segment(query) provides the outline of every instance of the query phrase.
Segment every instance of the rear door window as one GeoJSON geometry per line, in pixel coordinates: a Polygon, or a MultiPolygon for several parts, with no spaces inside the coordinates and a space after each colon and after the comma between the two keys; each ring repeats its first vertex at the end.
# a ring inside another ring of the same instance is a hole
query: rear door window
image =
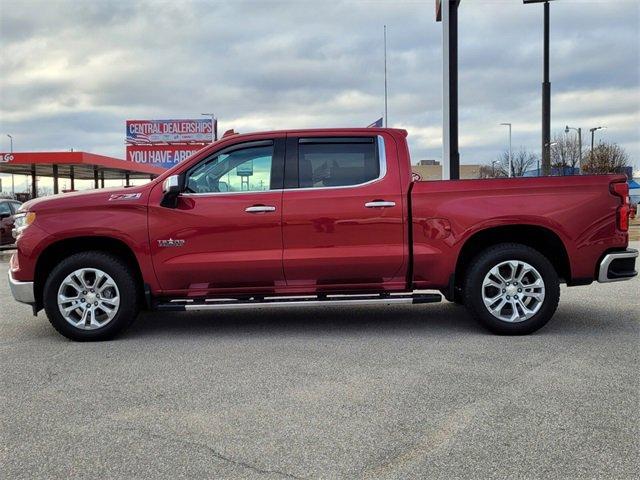
{"type": "Polygon", "coordinates": [[[379,178],[381,171],[376,138],[362,137],[356,138],[300,138],[298,148],[298,172],[300,188],[317,188],[357,186],[379,178]]]}

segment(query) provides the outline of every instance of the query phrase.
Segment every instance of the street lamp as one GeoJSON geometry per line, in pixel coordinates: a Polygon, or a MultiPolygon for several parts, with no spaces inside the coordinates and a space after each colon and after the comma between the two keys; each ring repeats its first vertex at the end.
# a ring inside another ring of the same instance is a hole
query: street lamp
{"type": "Polygon", "coordinates": [[[581,167],[582,155],[582,130],[581,128],[577,128],[571,127],[567,125],[565,129],[565,133],[567,134],[572,130],[576,131],[578,135],[579,147],[579,168],[581,172],[582,165],[581,167]]]}
{"type": "Polygon", "coordinates": [[[596,130],[606,129],[606,127],[602,126],[597,126],[599,127],[594,127],[590,129],[591,135],[591,149],[590,153],[591,161],[593,161],[594,142],[595,134],[596,130]]]}
{"type": "Polygon", "coordinates": [[[218,127],[217,125],[218,121],[216,116],[212,113],[201,113],[201,115],[211,117],[213,130],[213,137],[214,141],[218,141],[218,127]]]}
{"type": "Polygon", "coordinates": [[[495,177],[495,164],[497,163],[501,163],[497,160],[495,160],[491,162],[492,172],[492,177],[496,178],[495,177]]]}
{"type": "MultiPolygon", "coordinates": [[[[14,173],[11,173],[12,194],[12,198],[15,198],[15,188],[14,173]]],[[[10,140],[10,153],[12,156],[13,152],[13,139],[12,135],[8,134],[7,135],[7,136],[10,140]]]]}
{"type": "Polygon", "coordinates": [[[512,178],[512,124],[510,123],[502,123],[499,125],[504,126],[508,126],[509,128],[509,148],[508,167],[508,176],[512,178]]]}
{"type": "Polygon", "coordinates": [[[544,3],[544,41],[543,72],[542,97],[542,166],[544,174],[548,175],[550,172],[550,150],[549,145],[551,138],[551,85],[549,77],[549,49],[550,25],[549,0],[523,0],[523,4],[544,3]]]}

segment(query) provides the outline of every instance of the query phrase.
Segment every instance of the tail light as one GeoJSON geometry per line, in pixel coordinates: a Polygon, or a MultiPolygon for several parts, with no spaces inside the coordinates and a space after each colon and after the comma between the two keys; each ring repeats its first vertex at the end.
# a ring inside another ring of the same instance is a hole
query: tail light
{"type": "Polygon", "coordinates": [[[625,182],[611,183],[611,193],[622,199],[622,205],[617,210],[617,226],[618,230],[625,232],[629,230],[629,219],[631,212],[629,193],[629,185],[625,182]]]}

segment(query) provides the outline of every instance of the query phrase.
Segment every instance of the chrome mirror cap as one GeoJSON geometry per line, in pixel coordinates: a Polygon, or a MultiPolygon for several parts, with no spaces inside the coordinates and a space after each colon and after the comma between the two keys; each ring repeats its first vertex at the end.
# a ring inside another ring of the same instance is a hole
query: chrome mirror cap
{"type": "Polygon", "coordinates": [[[163,193],[167,194],[165,193],[173,192],[177,193],[179,189],[179,179],[178,175],[171,175],[164,180],[163,185],[163,193]]]}

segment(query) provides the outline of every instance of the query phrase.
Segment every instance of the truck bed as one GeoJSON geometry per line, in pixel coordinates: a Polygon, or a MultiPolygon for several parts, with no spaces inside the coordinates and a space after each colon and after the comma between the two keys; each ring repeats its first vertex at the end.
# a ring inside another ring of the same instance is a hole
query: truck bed
{"type": "Polygon", "coordinates": [[[562,257],[567,264],[564,279],[569,285],[593,282],[597,262],[604,252],[626,247],[629,235],[616,229],[616,210],[621,200],[612,194],[609,187],[611,183],[626,181],[622,175],[592,175],[586,176],[541,177],[446,181],[419,181],[411,184],[410,193],[412,222],[413,274],[415,285],[420,288],[436,287],[448,284],[460,258],[464,259],[463,247],[471,240],[488,231],[499,237],[502,232],[518,232],[525,242],[528,235],[548,235],[550,254],[562,257]]]}

